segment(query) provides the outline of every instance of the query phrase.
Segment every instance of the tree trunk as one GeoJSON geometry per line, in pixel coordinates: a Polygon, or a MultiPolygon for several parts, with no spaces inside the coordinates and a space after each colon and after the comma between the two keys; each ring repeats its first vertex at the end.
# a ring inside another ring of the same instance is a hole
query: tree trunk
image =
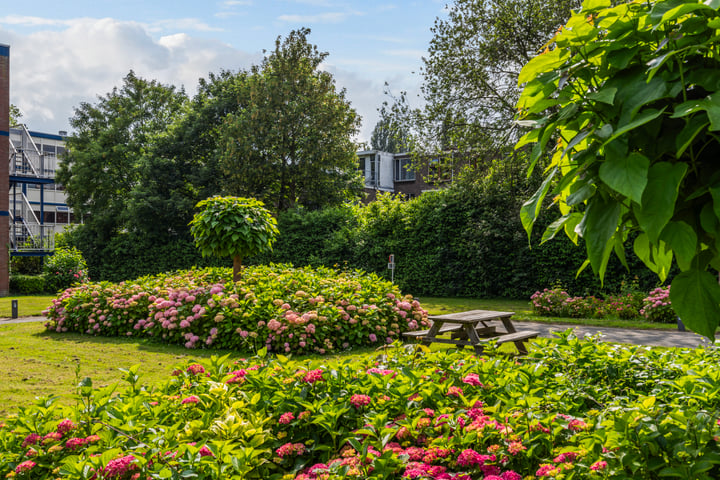
{"type": "Polygon", "coordinates": [[[242,260],[240,256],[235,256],[233,259],[233,281],[236,282],[240,281],[241,279],[242,260]]]}

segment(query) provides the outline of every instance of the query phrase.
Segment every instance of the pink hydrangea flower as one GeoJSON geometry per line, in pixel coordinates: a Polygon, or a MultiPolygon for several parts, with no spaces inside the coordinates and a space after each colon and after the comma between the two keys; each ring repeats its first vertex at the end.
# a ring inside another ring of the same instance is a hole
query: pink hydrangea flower
{"type": "Polygon", "coordinates": [[[354,394],[350,399],[350,403],[358,409],[371,403],[371,399],[368,395],[358,394],[354,394]]]}
{"type": "Polygon", "coordinates": [[[463,383],[470,384],[468,385],[478,386],[482,387],[483,385],[480,381],[479,375],[474,373],[471,373],[467,375],[462,379],[463,383]]]}
{"type": "Polygon", "coordinates": [[[198,453],[199,453],[201,457],[210,456],[214,457],[214,455],[207,445],[203,445],[199,450],[198,453]]]}
{"type": "Polygon", "coordinates": [[[187,372],[194,375],[205,373],[205,371],[204,367],[198,364],[192,364],[187,368],[187,372]]]}
{"type": "Polygon", "coordinates": [[[17,465],[14,472],[18,474],[28,472],[33,469],[36,465],[36,463],[30,460],[27,460],[17,465]]]}
{"type": "Polygon", "coordinates": [[[594,471],[604,470],[607,466],[607,462],[602,460],[598,461],[597,461],[590,466],[590,469],[594,471]]]}
{"type": "Polygon", "coordinates": [[[75,429],[76,428],[76,424],[72,421],[69,419],[65,419],[59,423],[57,427],[57,432],[63,435],[68,432],[75,429]]]}
{"type": "Polygon", "coordinates": [[[292,422],[295,418],[293,413],[291,412],[287,412],[283,414],[280,417],[278,422],[281,424],[288,424],[292,422]]]}
{"type": "Polygon", "coordinates": [[[103,470],[104,478],[108,479],[121,478],[130,472],[136,469],[137,465],[133,463],[136,459],[133,455],[128,455],[123,457],[112,460],[110,460],[103,470]]]}
{"type": "Polygon", "coordinates": [[[276,454],[281,458],[292,455],[301,455],[305,453],[305,446],[301,443],[287,443],[276,449],[276,454]]]}
{"type": "Polygon", "coordinates": [[[181,404],[196,404],[200,402],[200,398],[194,395],[192,395],[185,398],[181,401],[181,404]]]}
{"type": "Polygon", "coordinates": [[[306,372],[306,373],[303,378],[303,382],[304,381],[311,384],[323,380],[322,373],[324,372],[320,369],[317,369],[306,372]]]}

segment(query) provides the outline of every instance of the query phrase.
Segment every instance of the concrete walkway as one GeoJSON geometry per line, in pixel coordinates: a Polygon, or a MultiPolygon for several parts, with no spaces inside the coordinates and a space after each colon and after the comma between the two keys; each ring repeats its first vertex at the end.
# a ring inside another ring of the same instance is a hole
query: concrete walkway
{"type": "MultiPolygon", "coordinates": [[[[710,341],[706,338],[689,331],[681,332],[674,330],[647,330],[601,327],[582,326],[566,324],[553,324],[530,322],[514,321],[513,324],[517,330],[531,330],[538,331],[540,336],[552,338],[552,332],[562,332],[569,328],[574,329],[574,333],[579,337],[590,335],[602,334],[602,340],[609,342],[640,345],[691,348],[710,345],[710,341]]],[[[45,317],[40,316],[36,317],[24,317],[16,319],[0,318],[0,326],[7,324],[47,321],[45,317]]]]}

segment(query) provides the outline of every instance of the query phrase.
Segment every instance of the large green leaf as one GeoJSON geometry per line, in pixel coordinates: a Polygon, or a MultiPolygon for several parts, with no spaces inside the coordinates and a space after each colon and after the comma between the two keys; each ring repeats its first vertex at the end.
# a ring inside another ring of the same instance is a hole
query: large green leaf
{"type": "Polygon", "coordinates": [[[697,245],[697,236],[693,228],[685,222],[679,221],[672,221],[662,230],[661,239],[673,250],[679,266],[682,271],[688,270],[696,253],[697,245]]]}
{"type": "Polygon", "coordinates": [[[673,280],[671,288],[670,297],[673,308],[688,328],[695,332],[714,340],[720,314],[720,286],[716,277],[709,272],[695,268],[677,275],[673,280]]]}
{"type": "Polygon", "coordinates": [[[663,110],[651,109],[647,109],[641,113],[632,121],[619,127],[609,139],[604,142],[603,146],[626,133],[655,119],[661,115],[667,107],[663,107],[663,110]]]}
{"type": "Polygon", "coordinates": [[[672,266],[673,252],[669,249],[665,243],[661,241],[656,244],[651,243],[647,235],[643,233],[638,236],[634,241],[633,248],[635,253],[651,271],[655,272],[659,276],[660,280],[664,282],[668,275],[672,266]]]}
{"type": "Polygon", "coordinates": [[[562,49],[557,48],[535,57],[523,67],[518,78],[518,84],[523,84],[534,78],[538,75],[545,72],[550,71],[561,65],[565,62],[570,53],[562,49]]]}
{"type": "Polygon", "coordinates": [[[642,204],[642,195],[648,180],[649,160],[644,155],[634,152],[629,155],[622,157],[606,156],[605,161],[600,165],[599,173],[601,180],[614,190],[628,197],[637,203],[642,204]]]}
{"type": "Polygon", "coordinates": [[[530,238],[533,224],[539,213],[544,199],[549,189],[552,180],[557,172],[557,167],[551,171],[533,196],[521,206],[520,216],[522,224],[528,235],[528,241],[530,238]]]}
{"type": "Polygon", "coordinates": [[[677,199],[680,184],[687,170],[687,165],[683,163],[672,164],[668,162],[658,162],[650,167],[648,174],[648,181],[642,196],[642,205],[635,205],[634,209],[639,225],[648,235],[651,243],[657,243],[660,234],[672,217],[677,199]]]}
{"type": "Polygon", "coordinates": [[[599,274],[603,270],[602,265],[611,252],[612,248],[609,242],[617,228],[620,217],[621,209],[621,204],[612,198],[596,195],[590,199],[584,216],[578,227],[581,235],[585,240],[589,260],[594,271],[599,274]]]}

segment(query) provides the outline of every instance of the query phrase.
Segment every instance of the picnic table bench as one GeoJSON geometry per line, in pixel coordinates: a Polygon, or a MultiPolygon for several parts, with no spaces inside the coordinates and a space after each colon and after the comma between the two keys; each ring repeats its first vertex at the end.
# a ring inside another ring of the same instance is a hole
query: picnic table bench
{"type": "Polygon", "coordinates": [[[491,340],[496,340],[496,344],[514,343],[519,353],[523,355],[528,354],[524,342],[530,339],[537,337],[539,332],[530,330],[522,331],[517,331],[512,323],[511,318],[514,312],[505,312],[482,310],[472,310],[458,313],[428,316],[428,318],[432,323],[431,327],[425,330],[406,332],[402,334],[406,337],[415,338],[428,346],[433,343],[443,343],[456,345],[462,347],[469,346],[473,347],[476,353],[481,354],[484,348],[484,344],[491,340]],[[488,324],[494,321],[500,321],[504,328],[505,332],[498,332],[496,326],[488,324]],[[439,335],[451,333],[451,338],[439,338],[439,335]]]}

